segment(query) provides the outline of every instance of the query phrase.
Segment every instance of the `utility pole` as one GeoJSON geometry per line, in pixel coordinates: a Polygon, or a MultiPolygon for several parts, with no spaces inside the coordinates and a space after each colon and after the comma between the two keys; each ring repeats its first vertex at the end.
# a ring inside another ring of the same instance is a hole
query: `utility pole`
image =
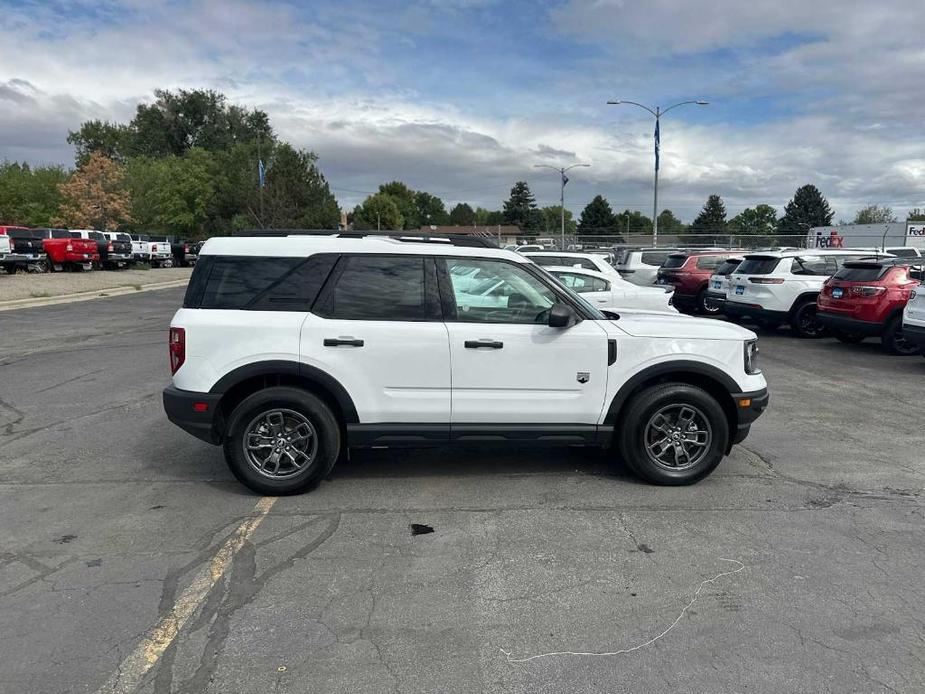
{"type": "Polygon", "coordinates": [[[660,164],[660,117],[672,110],[683,105],[692,104],[703,106],[710,102],[702,100],[690,100],[677,103],[662,111],[657,105],[654,109],[636,102],[627,100],[612,100],[605,102],[609,105],[616,105],[627,104],[636,106],[645,110],[654,116],[655,120],[654,143],[654,183],[653,206],[653,246],[657,247],[658,237],[658,179],[660,164]]]}
{"type": "Polygon", "coordinates": [[[549,168],[560,173],[560,177],[560,250],[565,251],[565,227],[564,190],[568,179],[565,175],[567,171],[577,167],[590,167],[590,164],[577,163],[567,167],[557,167],[549,165],[537,164],[533,168],[549,168]]]}

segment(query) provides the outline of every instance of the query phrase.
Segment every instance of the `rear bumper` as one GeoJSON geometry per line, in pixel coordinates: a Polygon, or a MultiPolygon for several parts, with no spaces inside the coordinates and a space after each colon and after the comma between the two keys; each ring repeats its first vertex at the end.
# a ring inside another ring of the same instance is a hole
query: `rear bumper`
{"type": "Polygon", "coordinates": [[[741,302],[731,301],[727,299],[724,305],[724,310],[727,315],[764,320],[776,320],[780,322],[786,321],[789,315],[787,311],[777,311],[765,309],[759,305],[747,304],[741,302]]]}
{"type": "Polygon", "coordinates": [[[218,404],[222,394],[203,393],[180,390],[171,385],[165,388],[163,392],[163,402],[165,413],[170,421],[195,437],[212,444],[219,444],[222,440],[220,425],[222,420],[218,404]],[[205,411],[198,411],[194,406],[200,409],[205,405],[205,411]]]}
{"type": "Polygon", "coordinates": [[[884,325],[878,322],[864,321],[846,316],[822,311],[817,311],[816,317],[818,322],[826,327],[837,331],[868,336],[874,336],[882,334],[884,325]]]}
{"type": "Polygon", "coordinates": [[[766,388],[759,391],[738,393],[731,394],[737,415],[737,427],[732,433],[731,444],[741,443],[749,434],[751,425],[766,409],[769,403],[769,394],[766,388]]]}
{"type": "Polygon", "coordinates": [[[914,325],[904,321],[902,329],[904,338],[918,345],[920,348],[925,349],[925,326],[914,325]]]}

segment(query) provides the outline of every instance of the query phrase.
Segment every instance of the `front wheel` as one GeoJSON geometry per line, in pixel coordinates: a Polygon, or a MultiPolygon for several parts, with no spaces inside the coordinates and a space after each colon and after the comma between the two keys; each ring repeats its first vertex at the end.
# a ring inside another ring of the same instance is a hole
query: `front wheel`
{"type": "Polygon", "coordinates": [[[224,446],[226,462],[237,479],[250,489],[261,494],[280,495],[299,493],[314,487],[332,468],[340,452],[341,442],[340,428],[334,414],[324,402],[307,391],[290,387],[270,387],[246,397],[234,410],[229,420],[224,446]]]}
{"type": "Polygon", "coordinates": [[[710,474],[722,460],[729,438],[729,425],[722,407],[710,394],[698,387],[682,383],[668,383],[651,387],[634,396],[622,420],[617,446],[621,457],[637,475],[650,482],[661,485],[682,485],[694,483],[710,474]]]}
{"type": "Polygon", "coordinates": [[[817,320],[817,306],[815,300],[811,301],[806,301],[798,306],[792,315],[790,322],[793,331],[798,337],[809,339],[814,339],[822,337],[826,334],[826,328],[817,320]]]}

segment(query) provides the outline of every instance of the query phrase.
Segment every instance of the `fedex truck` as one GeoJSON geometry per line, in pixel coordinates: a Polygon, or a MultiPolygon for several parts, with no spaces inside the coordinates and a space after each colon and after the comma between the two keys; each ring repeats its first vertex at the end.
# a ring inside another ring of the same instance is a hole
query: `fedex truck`
{"type": "Polygon", "coordinates": [[[878,224],[852,224],[816,227],[810,229],[807,235],[806,244],[808,248],[857,248],[886,251],[898,256],[909,257],[925,255],[925,222],[894,222],[878,224]]]}

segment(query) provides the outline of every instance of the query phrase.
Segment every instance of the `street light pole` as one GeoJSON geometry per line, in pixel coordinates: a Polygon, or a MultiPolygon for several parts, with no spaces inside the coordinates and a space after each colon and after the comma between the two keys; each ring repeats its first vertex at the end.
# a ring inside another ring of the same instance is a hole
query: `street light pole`
{"type": "Polygon", "coordinates": [[[708,105],[709,102],[702,100],[690,100],[677,103],[663,110],[656,106],[654,110],[652,108],[636,102],[627,100],[611,100],[606,102],[609,105],[618,105],[627,104],[636,106],[645,110],[654,116],[656,125],[654,134],[655,146],[654,184],[653,207],[653,246],[657,247],[658,237],[658,185],[660,138],[660,117],[664,115],[675,108],[689,104],[702,105],[708,105]]]}
{"type": "Polygon", "coordinates": [[[577,163],[566,167],[556,167],[551,165],[537,164],[533,166],[536,168],[548,168],[559,172],[560,176],[560,238],[561,250],[565,251],[565,231],[564,198],[564,190],[567,179],[565,175],[567,171],[577,167],[590,167],[590,164],[581,163],[577,163]]]}

